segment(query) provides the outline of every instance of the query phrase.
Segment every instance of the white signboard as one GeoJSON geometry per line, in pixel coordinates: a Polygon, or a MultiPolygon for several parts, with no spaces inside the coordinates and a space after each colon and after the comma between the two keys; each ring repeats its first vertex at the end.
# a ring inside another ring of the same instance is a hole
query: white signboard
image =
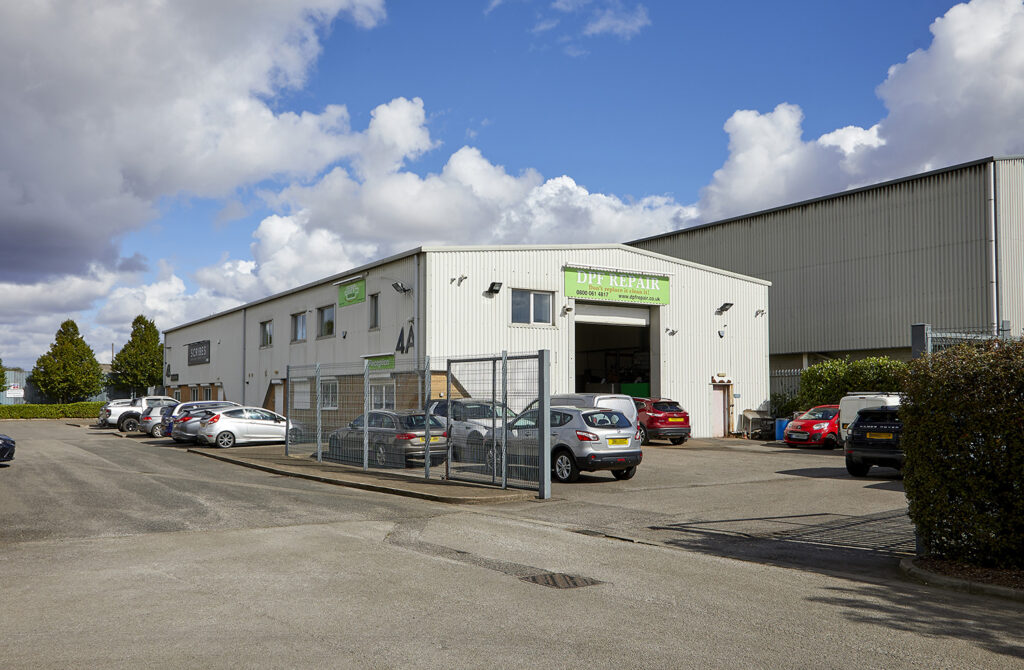
{"type": "Polygon", "coordinates": [[[20,398],[25,396],[24,389],[21,388],[19,384],[13,384],[6,390],[6,397],[11,398],[20,398]]]}

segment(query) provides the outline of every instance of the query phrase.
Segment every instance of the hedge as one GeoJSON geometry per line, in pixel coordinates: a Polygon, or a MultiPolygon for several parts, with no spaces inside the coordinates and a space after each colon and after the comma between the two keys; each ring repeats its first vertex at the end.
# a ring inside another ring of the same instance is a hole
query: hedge
{"type": "Polygon", "coordinates": [[[800,406],[804,409],[823,404],[836,404],[846,393],[858,391],[893,392],[901,390],[901,381],[906,372],[906,363],[889,357],[879,356],[851,361],[847,358],[830,360],[810,366],[802,371],[798,396],[800,406]]]}
{"type": "Polygon", "coordinates": [[[96,418],[104,402],[78,402],[66,404],[34,404],[0,405],[0,419],[44,419],[67,418],[96,418]]]}
{"type": "Polygon", "coordinates": [[[904,485],[909,504],[909,513],[924,547],[930,556],[982,566],[1004,568],[1024,568],[1024,342],[992,341],[981,345],[963,345],[912,361],[904,383],[905,398],[899,412],[904,425],[901,442],[906,455],[904,485]]]}

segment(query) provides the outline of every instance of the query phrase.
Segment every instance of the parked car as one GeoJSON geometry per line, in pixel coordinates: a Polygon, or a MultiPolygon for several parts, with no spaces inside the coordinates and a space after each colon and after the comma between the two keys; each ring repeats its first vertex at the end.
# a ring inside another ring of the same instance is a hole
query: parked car
{"type": "Polygon", "coordinates": [[[285,417],[272,411],[257,407],[231,407],[226,409],[212,410],[201,410],[205,414],[199,421],[196,439],[199,444],[212,444],[222,448],[232,447],[237,444],[260,443],[282,443],[286,441],[286,434],[291,426],[285,417]]]}
{"type": "Polygon", "coordinates": [[[899,394],[876,392],[853,392],[845,395],[839,402],[839,441],[844,443],[847,438],[847,429],[856,417],[858,411],[863,408],[896,405],[900,404],[902,398],[899,394]]]}
{"type": "Polygon", "coordinates": [[[840,446],[839,435],[839,405],[822,405],[811,408],[786,425],[783,437],[785,443],[789,445],[806,446],[819,446],[829,449],[834,449],[840,446]]]}
{"type": "Polygon", "coordinates": [[[552,395],[550,399],[550,406],[581,407],[600,407],[617,410],[627,417],[633,425],[637,426],[637,409],[632,396],[623,394],[605,393],[575,393],[573,394],[562,394],[552,395]]]}
{"type": "Polygon", "coordinates": [[[141,421],[141,414],[150,407],[163,407],[176,405],[179,401],[167,396],[144,396],[133,399],[128,407],[117,407],[111,408],[107,421],[108,424],[116,424],[119,431],[124,432],[135,432],[138,428],[141,421]]]}
{"type": "MultiPolygon", "coordinates": [[[[172,436],[175,421],[192,410],[216,409],[223,407],[239,407],[239,403],[224,400],[192,401],[177,404],[164,410],[160,417],[161,425],[160,429],[156,428],[155,423],[151,428],[150,434],[156,437],[162,436],[154,434],[158,430],[164,436],[172,436]]],[[[194,439],[195,429],[189,433],[190,439],[194,439]]],[[[143,416],[143,425],[139,428],[145,432],[143,428],[147,422],[143,416]]],[[[155,416],[151,414],[151,420],[155,420],[155,416]]],[[[196,429],[199,424],[195,424],[196,429]]]]}
{"type": "Polygon", "coordinates": [[[97,420],[97,425],[101,426],[116,425],[116,417],[112,422],[107,423],[113,413],[113,408],[126,408],[132,403],[131,399],[117,399],[108,401],[100,408],[97,420]]]}
{"type": "Polygon", "coordinates": [[[846,468],[851,475],[857,477],[866,476],[871,466],[875,465],[892,467],[902,471],[905,456],[900,444],[900,436],[902,429],[902,423],[898,415],[899,405],[888,405],[874,408],[864,408],[858,411],[856,417],[849,427],[845,450],[846,468]]]}
{"type": "Polygon", "coordinates": [[[14,459],[16,443],[14,439],[4,434],[0,434],[0,462],[6,462],[11,461],[14,459]]]}
{"type": "MultiPolygon", "coordinates": [[[[643,457],[639,431],[625,414],[617,410],[602,408],[557,406],[550,409],[552,473],[557,481],[565,483],[577,481],[580,471],[611,470],[615,479],[626,480],[632,478],[643,457]]],[[[505,428],[506,442],[505,450],[508,466],[535,466],[539,436],[538,423],[539,411],[533,404],[509,422],[505,428]]],[[[484,445],[488,466],[501,467],[500,434],[488,430],[484,445]]]]}
{"type": "Polygon", "coordinates": [[[428,405],[430,413],[440,418],[445,425],[448,436],[448,441],[452,446],[453,458],[458,460],[465,456],[472,457],[481,453],[485,432],[495,425],[500,425],[514,417],[515,413],[501,403],[468,398],[451,400],[438,400],[428,405]]]}
{"type": "MultiPolygon", "coordinates": [[[[426,413],[421,410],[374,410],[365,415],[360,415],[347,425],[332,432],[328,438],[328,452],[333,460],[345,462],[362,462],[365,422],[371,461],[382,467],[407,467],[415,461],[424,461],[426,456],[426,413]]],[[[447,457],[447,437],[444,424],[437,416],[430,416],[430,452],[431,464],[441,464],[447,457]]]]}
{"type": "Polygon", "coordinates": [[[637,424],[641,444],[647,444],[650,439],[667,439],[674,445],[682,444],[690,437],[691,431],[689,414],[675,401],[665,398],[634,398],[633,401],[637,411],[637,424]]]}
{"type": "Polygon", "coordinates": [[[140,418],[139,431],[152,437],[159,438],[164,436],[164,419],[174,410],[174,406],[164,406],[162,407],[151,407],[144,410],[140,418]]]}

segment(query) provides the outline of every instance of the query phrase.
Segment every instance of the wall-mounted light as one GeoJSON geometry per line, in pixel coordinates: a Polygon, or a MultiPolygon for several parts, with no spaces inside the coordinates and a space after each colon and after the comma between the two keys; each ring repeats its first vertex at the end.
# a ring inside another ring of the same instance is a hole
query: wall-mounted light
{"type": "Polygon", "coordinates": [[[450,280],[450,284],[457,284],[459,287],[469,276],[462,274],[457,277],[452,277],[450,280]]]}
{"type": "Polygon", "coordinates": [[[720,338],[724,338],[725,334],[725,331],[723,330],[718,330],[718,335],[720,338]]]}
{"type": "Polygon", "coordinates": [[[733,303],[726,302],[721,305],[715,312],[716,315],[721,315],[725,312],[729,310],[733,305],[733,303]]]}
{"type": "Polygon", "coordinates": [[[766,310],[762,309],[758,309],[754,314],[755,318],[763,315],[766,314],[766,310]]]}
{"type": "Polygon", "coordinates": [[[502,287],[502,282],[493,281],[495,282],[491,282],[486,292],[493,295],[499,293],[502,287]]]}
{"type": "Polygon", "coordinates": [[[399,281],[392,282],[392,286],[399,294],[405,294],[412,291],[412,289],[406,286],[403,282],[399,281]]]}
{"type": "Polygon", "coordinates": [[[574,307],[572,306],[567,305],[562,307],[562,315],[564,316],[574,311],[574,307]]]}
{"type": "Polygon", "coordinates": [[[669,336],[673,336],[677,334],[679,330],[666,327],[665,331],[669,336]]]}
{"type": "Polygon", "coordinates": [[[340,333],[341,338],[344,339],[347,337],[347,330],[341,330],[340,333]]]}

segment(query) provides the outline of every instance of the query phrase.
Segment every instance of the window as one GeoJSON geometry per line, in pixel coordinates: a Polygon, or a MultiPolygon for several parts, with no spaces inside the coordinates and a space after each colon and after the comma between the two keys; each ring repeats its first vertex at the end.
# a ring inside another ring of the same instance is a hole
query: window
{"type": "Polygon", "coordinates": [[[370,387],[371,401],[371,409],[395,409],[395,386],[394,382],[388,382],[386,383],[371,383],[370,387]]]}
{"type": "Polygon", "coordinates": [[[291,341],[294,342],[306,341],[306,312],[294,314],[291,317],[291,341]]]}
{"type": "Polygon", "coordinates": [[[292,385],[293,392],[291,409],[310,409],[310,381],[295,381],[292,385]]]}
{"type": "Polygon", "coordinates": [[[173,394],[174,399],[179,402],[181,401],[181,391],[179,390],[175,390],[173,394]]]}
{"type": "Polygon", "coordinates": [[[338,409],[338,383],[337,379],[322,379],[320,385],[321,409],[328,410],[334,410],[338,409]]]}
{"type": "Polygon", "coordinates": [[[270,347],[273,343],[273,321],[260,322],[260,347],[270,347]]]}
{"type": "Polygon", "coordinates": [[[212,389],[209,387],[205,387],[203,390],[203,400],[208,401],[212,400],[212,389]]]}
{"type": "Polygon", "coordinates": [[[322,337],[333,336],[335,331],[335,309],[333,305],[322,307],[317,310],[318,318],[318,337],[322,337]]]}
{"type": "Polygon", "coordinates": [[[376,329],[380,327],[379,310],[379,293],[370,294],[368,303],[369,305],[369,329],[376,329]]]}
{"type": "Polygon", "coordinates": [[[546,292],[538,292],[512,289],[512,322],[523,324],[552,324],[552,319],[551,311],[553,294],[546,292]]]}

